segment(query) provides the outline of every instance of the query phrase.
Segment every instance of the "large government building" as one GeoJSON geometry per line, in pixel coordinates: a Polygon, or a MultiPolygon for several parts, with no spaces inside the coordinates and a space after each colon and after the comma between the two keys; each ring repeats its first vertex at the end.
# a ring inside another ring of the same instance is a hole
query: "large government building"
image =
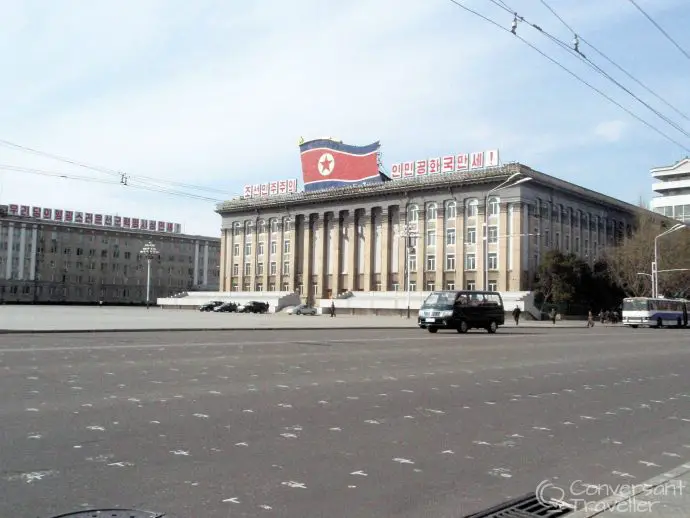
{"type": "Polygon", "coordinates": [[[142,252],[147,243],[153,244],[156,252],[152,257],[150,301],[155,302],[158,297],[166,297],[190,290],[219,290],[219,239],[181,234],[179,225],[163,222],[17,205],[1,205],[0,210],[0,303],[78,303],[141,304],[146,302],[147,258],[142,252]]]}
{"type": "Polygon", "coordinates": [[[269,196],[244,196],[218,205],[217,211],[222,217],[220,264],[220,292],[298,291],[306,301],[334,298],[346,292],[404,291],[408,269],[410,290],[471,289],[510,292],[532,290],[540,257],[548,250],[557,248],[593,262],[631,230],[635,219],[644,209],[539,172],[517,162],[473,171],[403,178],[372,184],[269,196]]]}

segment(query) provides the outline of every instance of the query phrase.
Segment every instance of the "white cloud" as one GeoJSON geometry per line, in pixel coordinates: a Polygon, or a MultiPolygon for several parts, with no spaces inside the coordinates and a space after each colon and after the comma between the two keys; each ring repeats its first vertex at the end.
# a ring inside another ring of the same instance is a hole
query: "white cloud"
{"type": "Polygon", "coordinates": [[[612,120],[610,121],[605,121],[597,124],[593,131],[594,135],[608,142],[616,142],[622,139],[626,125],[626,123],[620,120],[612,120]]]}
{"type": "MultiPolygon", "coordinates": [[[[53,7],[42,2],[16,4],[0,23],[0,69],[14,71],[0,82],[0,97],[9,100],[0,124],[1,138],[131,174],[208,186],[238,194],[244,182],[300,176],[297,138],[332,135],[356,144],[382,139],[385,163],[430,155],[501,147],[505,160],[542,161],[547,155],[587,145],[592,126],[603,120],[617,121],[618,111],[593,99],[594,94],[578,86],[574,93],[590,102],[588,106],[562,102],[564,83],[572,90],[572,80],[513,38],[487,25],[444,0],[355,0],[344,2],[317,0],[244,2],[161,0],[87,3],[66,0],[53,7]]],[[[184,222],[190,232],[216,233],[219,222],[211,203],[164,196],[118,186],[55,179],[4,171],[2,200],[122,214],[184,222]]],[[[580,28],[597,30],[621,15],[620,8],[604,8],[599,0],[570,3],[563,0],[551,3],[580,28]]],[[[54,170],[112,180],[117,178],[0,147],[0,163],[54,170]]],[[[548,11],[536,11],[533,2],[510,0],[543,27],[559,27],[548,11]]],[[[508,26],[511,18],[484,1],[465,2],[508,26]]],[[[544,47],[544,38],[524,27],[520,32],[544,47]]],[[[617,127],[611,125],[595,129],[610,138],[617,127]]]]}

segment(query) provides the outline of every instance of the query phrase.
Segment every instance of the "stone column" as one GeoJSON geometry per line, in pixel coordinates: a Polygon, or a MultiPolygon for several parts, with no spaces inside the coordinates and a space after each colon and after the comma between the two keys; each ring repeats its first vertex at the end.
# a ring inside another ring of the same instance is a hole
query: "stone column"
{"type": "Polygon", "coordinates": [[[312,273],[311,262],[312,240],[312,230],[310,218],[310,214],[305,214],[301,224],[302,239],[301,248],[301,257],[300,257],[302,277],[303,291],[302,297],[307,301],[311,301],[311,279],[312,273]]]}
{"type": "Polygon", "coordinates": [[[435,290],[444,290],[446,285],[445,282],[445,267],[446,269],[445,258],[446,253],[445,238],[446,223],[445,216],[445,203],[439,203],[437,208],[436,231],[436,238],[435,251],[436,259],[435,282],[435,290]]]}
{"type": "Polygon", "coordinates": [[[226,282],[225,282],[227,267],[226,268],[227,254],[227,229],[221,229],[220,253],[220,257],[219,284],[219,291],[221,292],[225,291],[226,282]]]}
{"type": "Polygon", "coordinates": [[[488,237],[488,227],[483,226],[486,222],[485,213],[488,207],[484,204],[480,204],[478,207],[478,212],[476,230],[476,239],[477,243],[475,259],[476,263],[476,278],[475,285],[477,290],[485,290],[489,288],[484,284],[485,274],[485,248],[488,244],[486,237],[488,237]]]}
{"type": "Polygon", "coordinates": [[[198,240],[195,240],[194,245],[194,255],[193,266],[194,270],[193,273],[193,286],[195,290],[198,285],[198,276],[199,264],[200,244],[198,240]]]}
{"type": "Polygon", "coordinates": [[[26,242],[26,237],[27,232],[25,223],[21,223],[20,236],[19,258],[18,271],[18,280],[24,280],[25,275],[24,266],[25,262],[26,242]]]}
{"type": "Polygon", "coordinates": [[[418,292],[425,291],[426,287],[424,282],[425,278],[424,272],[425,268],[426,250],[425,236],[426,234],[426,218],[425,207],[421,206],[419,213],[419,220],[417,226],[417,236],[416,243],[413,239],[414,246],[415,245],[417,269],[416,274],[412,271],[410,279],[416,280],[417,290],[418,292]]]}
{"type": "Polygon", "coordinates": [[[37,225],[33,225],[32,232],[32,242],[30,265],[30,272],[29,277],[31,281],[36,280],[36,276],[38,256],[37,245],[38,234],[38,230],[37,225]]]}
{"type": "Polygon", "coordinates": [[[498,291],[507,291],[511,290],[513,285],[510,283],[509,258],[510,253],[509,248],[512,241],[511,235],[513,225],[508,223],[508,203],[500,203],[499,207],[498,228],[498,242],[497,246],[498,254],[498,280],[497,287],[498,291]]]}
{"type": "Polygon", "coordinates": [[[407,223],[407,214],[404,206],[401,206],[399,211],[398,224],[398,235],[396,241],[392,245],[393,252],[398,254],[398,277],[401,291],[407,291],[407,282],[406,273],[408,267],[406,249],[408,243],[408,239],[402,236],[405,227],[407,223]]]}
{"type": "Polygon", "coordinates": [[[358,243],[357,218],[353,209],[348,214],[346,221],[348,247],[347,252],[347,268],[348,280],[347,287],[348,291],[355,291],[357,287],[357,259],[358,243]]]}
{"type": "Polygon", "coordinates": [[[455,253],[456,257],[455,286],[457,290],[463,290],[465,287],[465,274],[464,276],[465,264],[465,227],[464,223],[465,219],[465,211],[464,202],[456,200],[456,216],[455,220],[456,238],[455,253]]]}
{"type": "Polygon", "coordinates": [[[270,225],[270,220],[266,220],[264,225],[265,233],[259,238],[263,240],[264,250],[263,258],[261,260],[263,263],[263,272],[261,278],[261,282],[263,286],[264,291],[269,291],[269,278],[271,257],[270,254],[270,242],[271,238],[270,225]]]}
{"type": "Polygon", "coordinates": [[[373,256],[374,252],[375,230],[375,216],[372,210],[368,210],[367,212],[363,212],[360,217],[359,224],[363,227],[364,233],[364,238],[363,259],[364,267],[362,272],[363,276],[363,291],[373,291],[374,265],[373,256]]]}
{"type": "Polygon", "coordinates": [[[331,290],[333,298],[337,297],[340,289],[340,263],[342,232],[340,218],[340,210],[333,213],[331,237],[328,244],[330,248],[329,256],[331,273],[331,290]]]}
{"type": "Polygon", "coordinates": [[[234,237],[234,243],[239,244],[240,251],[239,256],[237,259],[238,263],[238,272],[237,281],[238,291],[244,291],[244,265],[245,261],[244,250],[244,246],[246,241],[245,234],[245,230],[244,221],[242,221],[240,227],[240,231],[239,236],[234,237]]]}
{"type": "Polygon", "coordinates": [[[314,296],[315,300],[324,298],[326,292],[327,266],[326,261],[328,258],[326,247],[329,246],[328,233],[331,222],[331,218],[328,217],[328,213],[320,213],[314,223],[315,229],[315,237],[314,241],[316,249],[315,252],[314,272],[317,278],[318,291],[314,296]]]}
{"type": "Polygon", "coordinates": [[[380,238],[381,240],[381,287],[382,291],[390,291],[391,253],[396,253],[391,251],[391,233],[390,214],[388,206],[383,206],[381,212],[382,225],[380,238]]]}
{"type": "Polygon", "coordinates": [[[5,279],[10,280],[12,277],[12,260],[14,240],[14,223],[9,221],[8,232],[8,242],[7,255],[6,270],[5,279]]]}

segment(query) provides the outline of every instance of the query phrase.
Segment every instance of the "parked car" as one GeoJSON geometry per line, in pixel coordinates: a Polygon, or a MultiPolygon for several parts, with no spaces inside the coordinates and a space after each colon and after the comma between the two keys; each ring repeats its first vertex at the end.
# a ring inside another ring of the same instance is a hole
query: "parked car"
{"type": "Polygon", "coordinates": [[[301,304],[289,310],[289,314],[298,315],[313,315],[311,316],[317,315],[317,309],[306,304],[301,304]]]}
{"type": "Polygon", "coordinates": [[[204,304],[200,306],[199,311],[204,312],[208,312],[212,311],[217,307],[222,305],[224,301],[211,301],[211,302],[204,304]]]}
{"type": "Polygon", "coordinates": [[[213,311],[216,312],[234,312],[238,311],[238,306],[236,303],[232,302],[225,302],[220,305],[214,308],[213,311]]]}
{"type": "Polygon", "coordinates": [[[269,304],[264,302],[255,301],[251,301],[238,308],[238,312],[245,313],[267,313],[269,309],[269,304]]]}

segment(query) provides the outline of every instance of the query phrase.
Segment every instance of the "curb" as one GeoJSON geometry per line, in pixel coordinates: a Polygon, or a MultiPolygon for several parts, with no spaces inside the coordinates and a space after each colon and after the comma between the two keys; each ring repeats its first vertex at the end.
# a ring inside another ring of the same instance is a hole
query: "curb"
{"type": "Polygon", "coordinates": [[[685,463],[677,467],[664,473],[639,484],[632,484],[634,490],[632,491],[610,496],[597,502],[594,510],[581,509],[569,514],[567,518],[590,518],[607,512],[616,513],[610,510],[621,503],[629,500],[643,493],[648,492],[654,488],[687,474],[690,473],[690,463],[685,463]]]}

